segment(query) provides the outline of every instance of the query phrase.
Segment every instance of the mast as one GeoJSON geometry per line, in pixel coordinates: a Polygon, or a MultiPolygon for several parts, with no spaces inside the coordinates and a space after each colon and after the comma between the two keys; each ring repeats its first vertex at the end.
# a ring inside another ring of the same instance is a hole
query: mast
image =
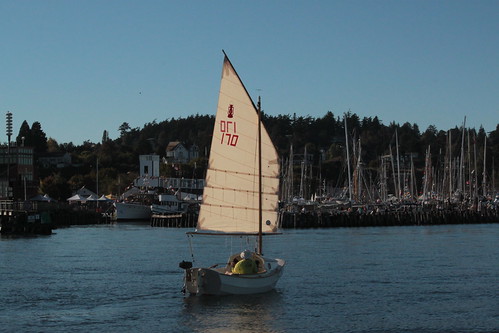
{"type": "Polygon", "coordinates": [[[361,201],[361,197],[362,193],[361,194],[362,186],[362,178],[361,151],[361,142],[359,137],[358,144],[358,155],[356,168],[357,182],[356,195],[356,199],[358,202],[361,201]]]}
{"type": "Polygon", "coordinates": [[[444,160],[442,160],[442,148],[439,148],[439,152],[437,161],[437,165],[436,180],[435,180],[437,188],[437,196],[438,200],[442,202],[444,199],[444,194],[445,172],[445,156],[444,158],[443,156],[444,160]]]}
{"type": "Polygon", "coordinates": [[[345,131],[346,148],[347,158],[348,180],[349,188],[349,201],[351,204],[352,200],[352,193],[351,174],[350,165],[349,146],[348,138],[347,123],[346,114],[344,115],[345,131]]]}
{"type": "Polygon", "coordinates": [[[401,193],[402,191],[401,189],[400,174],[400,162],[399,151],[398,136],[398,132],[396,128],[396,144],[397,162],[397,179],[398,191],[397,196],[400,200],[401,193]]]}
{"type": "Polygon", "coordinates": [[[415,182],[415,170],[414,168],[413,157],[411,153],[411,173],[410,180],[411,178],[410,185],[410,196],[413,201],[415,201],[417,198],[417,188],[415,182]]]}
{"type": "Polygon", "coordinates": [[[473,131],[473,137],[474,157],[474,175],[473,184],[474,182],[473,194],[474,198],[478,198],[478,178],[477,159],[477,141],[477,136],[476,131],[473,131]]]}
{"type": "Polygon", "coordinates": [[[386,202],[387,198],[387,163],[389,162],[385,162],[386,158],[383,156],[381,156],[381,182],[381,198],[383,202],[386,202]]]}
{"type": "Polygon", "coordinates": [[[449,200],[452,196],[453,189],[452,178],[452,148],[451,133],[452,133],[449,129],[448,133],[449,133],[448,139],[449,137],[448,148],[449,146],[448,152],[449,150],[449,160],[448,158],[449,166],[449,200]]]}
{"type": "Polygon", "coordinates": [[[262,153],[261,140],[261,99],[259,95],[258,100],[258,177],[259,187],[258,185],[259,191],[259,204],[258,208],[259,214],[259,222],[258,227],[259,225],[258,238],[258,254],[262,255],[262,196],[262,166],[261,157],[262,153]]]}
{"type": "Polygon", "coordinates": [[[485,133],[484,142],[484,155],[483,160],[484,158],[483,169],[483,178],[482,183],[483,195],[485,198],[487,194],[486,179],[486,158],[487,140],[487,136],[485,133]]]}
{"type": "MultiPolygon", "coordinates": [[[[390,143],[389,147],[391,162],[392,171],[392,175],[394,186],[394,192],[396,195],[397,191],[397,184],[395,176],[394,158],[393,157],[391,144],[390,143]]],[[[397,197],[398,199],[398,196],[397,197]]]]}
{"type": "Polygon", "coordinates": [[[461,154],[459,164],[459,170],[458,177],[459,181],[458,186],[458,190],[460,190],[462,195],[464,196],[465,189],[464,184],[464,179],[463,175],[464,171],[464,146],[465,132],[466,116],[465,116],[462,128],[461,147],[461,154]]]}
{"type": "MultiPolygon", "coordinates": [[[[471,150],[470,133],[470,129],[467,129],[467,142],[468,148],[467,152],[468,168],[468,184],[469,198],[474,198],[473,192],[472,189],[472,173],[471,154],[471,150]]],[[[476,167],[475,170],[476,172],[476,167]]]]}
{"type": "Polygon", "coordinates": [[[495,160],[493,157],[492,162],[492,170],[491,187],[491,191],[492,195],[494,195],[496,191],[495,188],[495,160]]]}
{"type": "Polygon", "coordinates": [[[428,145],[426,163],[427,164],[426,169],[427,178],[426,179],[426,189],[427,197],[432,198],[432,194],[431,196],[432,191],[433,177],[432,171],[431,156],[431,147],[432,146],[428,145]]]}
{"type": "Polygon", "coordinates": [[[299,196],[301,199],[305,199],[305,184],[304,184],[306,172],[306,168],[307,152],[307,147],[305,146],[304,152],[304,156],[301,163],[301,170],[300,183],[299,196]]]}
{"type": "Polygon", "coordinates": [[[307,196],[309,199],[313,199],[312,188],[313,170],[312,164],[311,166],[310,164],[309,170],[308,187],[308,191],[307,196]]]}
{"type": "Polygon", "coordinates": [[[294,183],[293,179],[294,177],[293,167],[294,163],[293,150],[293,145],[291,141],[290,150],[289,164],[288,169],[289,167],[288,176],[288,192],[287,203],[292,202],[294,193],[294,183]]]}

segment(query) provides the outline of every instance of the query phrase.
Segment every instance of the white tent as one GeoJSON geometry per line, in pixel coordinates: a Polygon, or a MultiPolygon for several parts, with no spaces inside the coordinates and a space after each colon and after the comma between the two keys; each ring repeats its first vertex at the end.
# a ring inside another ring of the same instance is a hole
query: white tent
{"type": "Polygon", "coordinates": [[[97,195],[93,194],[92,194],[86,198],[85,197],[85,201],[98,201],[99,199],[99,197],[97,195]]]}
{"type": "Polygon", "coordinates": [[[34,197],[33,197],[30,199],[31,201],[46,202],[50,201],[50,199],[43,195],[39,194],[38,194],[34,197]]]}
{"type": "Polygon", "coordinates": [[[75,194],[75,195],[67,199],[67,201],[74,202],[80,202],[85,201],[85,198],[79,195],[80,194],[75,194]]]}
{"type": "Polygon", "coordinates": [[[108,198],[104,195],[102,195],[99,199],[98,197],[98,201],[111,201],[113,200],[108,198]]]}

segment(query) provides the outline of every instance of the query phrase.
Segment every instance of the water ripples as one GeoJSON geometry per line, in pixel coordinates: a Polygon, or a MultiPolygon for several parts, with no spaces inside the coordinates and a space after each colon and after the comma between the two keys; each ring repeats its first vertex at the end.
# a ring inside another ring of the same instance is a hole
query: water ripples
{"type": "MultiPolygon", "coordinates": [[[[41,332],[136,331],[161,332],[326,332],[494,332],[499,330],[499,268],[497,264],[499,229],[498,225],[473,225],[313,230],[288,230],[283,236],[266,238],[264,251],[287,260],[284,274],[275,291],[261,295],[218,297],[185,297],[181,294],[182,274],[177,263],[190,257],[185,229],[167,229],[125,224],[106,226],[78,227],[58,230],[55,236],[25,239],[0,239],[0,320],[5,331],[41,332]]],[[[203,261],[218,250],[231,251],[240,245],[230,242],[220,245],[199,239],[198,258],[203,261]]]]}

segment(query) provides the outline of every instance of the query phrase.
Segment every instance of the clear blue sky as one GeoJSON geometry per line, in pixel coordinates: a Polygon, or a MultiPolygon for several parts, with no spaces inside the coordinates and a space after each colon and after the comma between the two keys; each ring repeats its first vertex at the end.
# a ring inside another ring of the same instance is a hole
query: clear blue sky
{"type": "MultiPolygon", "coordinates": [[[[221,50],[225,50],[253,98],[260,94],[265,112],[272,115],[282,114],[321,117],[329,110],[339,117],[350,109],[362,118],[378,116],[384,124],[409,122],[418,124],[422,133],[430,124],[444,130],[461,125],[466,115],[468,127],[484,127],[486,131],[494,130],[499,121],[499,1],[465,0],[371,1],[256,0],[250,1],[126,1],[0,0],[0,112],[13,112],[15,137],[22,122],[40,122],[45,133],[60,143],[69,142],[80,144],[84,141],[99,142],[105,129],[113,140],[119,136],[118,127],[125,121],[134,129],[150,122],[199,114],[215,114],[223,56],[221,50]]],[[[0,142],[6,142],[5,125],[0,125],[0,142]]]]}

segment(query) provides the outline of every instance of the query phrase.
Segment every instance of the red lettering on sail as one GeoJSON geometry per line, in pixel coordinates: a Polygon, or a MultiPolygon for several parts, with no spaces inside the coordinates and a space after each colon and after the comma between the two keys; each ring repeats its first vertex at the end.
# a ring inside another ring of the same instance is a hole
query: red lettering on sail
{"type": "Polygon", "coordinates": [[[230,104],[228,107],[228,118],[233,118],[234,112],[234,108],[233,104],[230,104]]]}
{"type": "Polygon", "coordinates": [[[237,132],[236,127],[236,123],[232,121],[228,121],[222,120],[221,119],[220,124],[221,139],[220,143],[232,146],[236,146],[238,141],[238,137],[240,137],[235,133],[237,132]]]}

